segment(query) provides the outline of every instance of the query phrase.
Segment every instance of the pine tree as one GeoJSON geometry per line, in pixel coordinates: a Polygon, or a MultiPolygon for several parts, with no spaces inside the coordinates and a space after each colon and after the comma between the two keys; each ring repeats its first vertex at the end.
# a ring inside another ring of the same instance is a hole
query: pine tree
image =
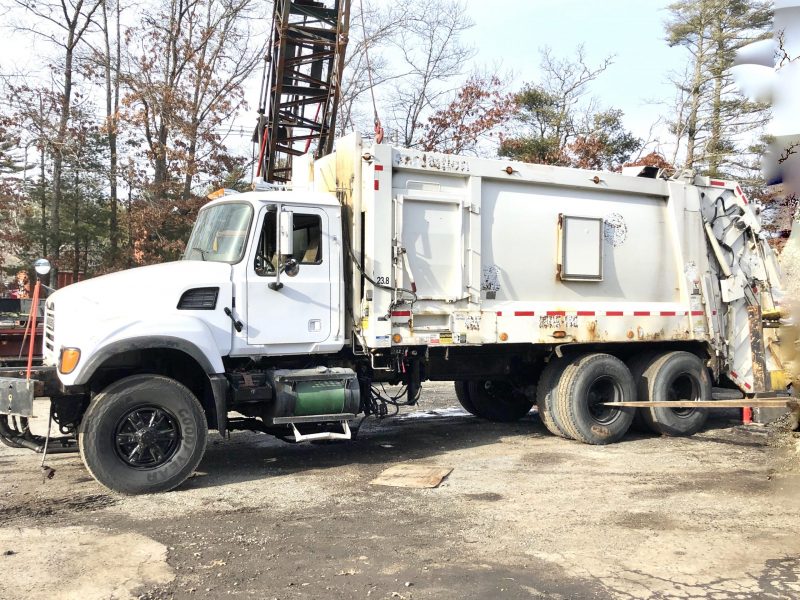
{"type": "Polygon", "coordinates": [[[667,42],[672,46],[680,46],[690,54],[689,65],[685,77],[677,83],[682,96],[682,109],[672,123],[673,132],[680,141],[685,142],[685,167],[697,169],[713,177],[732,176],[752,176],[752,160],[748,160],[753,138],[767,119],[768,106],[746,100],[735,88],[728,71],[732,65],[736,51],[747,44],[767,36],[771,21],[771,3],[758,0],[681,0],[668,6],[671,16],[666,26],[667,42]]]}

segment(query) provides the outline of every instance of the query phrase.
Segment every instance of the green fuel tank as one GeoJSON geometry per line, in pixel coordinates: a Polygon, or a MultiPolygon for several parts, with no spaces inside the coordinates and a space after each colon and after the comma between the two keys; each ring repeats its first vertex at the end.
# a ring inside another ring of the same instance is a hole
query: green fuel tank
{"type": "Polygon", "coordinates": [[[360,397],[358,380],[355,372],[350,369],[338,367],[320,367],[315,369],[287,370],[277,370],[270,372],[269,376],[275,392],[272,406],[269,411],[269,417],[309,417],[318,415],[328,417],[335,415],[350,414],[354,415],[360,412],[360,397]]]}

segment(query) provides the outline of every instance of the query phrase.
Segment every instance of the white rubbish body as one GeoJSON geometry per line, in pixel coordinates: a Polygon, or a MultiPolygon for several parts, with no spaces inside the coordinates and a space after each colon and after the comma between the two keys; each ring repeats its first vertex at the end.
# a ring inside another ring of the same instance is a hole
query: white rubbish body
{"type": "Polygon", "coordinates": [[[336,191],[355,217],[351,218],[354,255],[363,259],[365,273],[376,282],[417,292],[412,307],[409,294],[375,286],[355,271],[350,282],[356,340],[370,350],[400,345],[461,346],[484,344],[544,344],[670,342],[703,343],[715,359],[714,369],[728,374],[746,393],[765,387],[766,371],[778,369],[764,354],[760,310],[773,308],[771,290],[780,284],[774,258],[761,233],[757,216],[736,183],[698,177],[664,180],[549,166],[443,155],[381,145],[363,147],[357,134],[338,141],[336,152],[312,165],[298,165],[296,183],[299,188],[310,171],[312,189],[336,191]],[[760,313],[750,324],[747,307],[760,313]]]}

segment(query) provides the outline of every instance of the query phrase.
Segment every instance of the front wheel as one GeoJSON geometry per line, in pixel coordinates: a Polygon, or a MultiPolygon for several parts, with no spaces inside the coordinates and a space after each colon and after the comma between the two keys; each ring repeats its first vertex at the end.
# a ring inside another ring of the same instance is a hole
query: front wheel
{"type": "Polygon", "coordinates": [[[127,494],[153,493],[171,490],[187,479],[198,465],[205,451],[207,428],[205,414],[199,402],[189,389],[177,381],[158,375],[135,375],[115,382],[94,397],[82,419],[78,439],[81,456],[91,475],[103,485],[115,491],[127,494]]]}

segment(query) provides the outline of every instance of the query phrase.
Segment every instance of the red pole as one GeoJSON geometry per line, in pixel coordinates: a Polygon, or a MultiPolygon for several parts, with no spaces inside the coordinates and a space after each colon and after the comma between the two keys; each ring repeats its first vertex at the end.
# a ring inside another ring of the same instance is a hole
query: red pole
{"type": "Polygon", "coordinates": [[[752,408],[750,407],[745,407],[742,409],[742,413],[743,423],[746,424],[751,424],[752,422],[752,408]]]}
{"type": "Polygon", "coordinates": [[[38,303],[40,291],[40,282],[37,280],[34,290],[29,318],[30,330],[30,334],[28,358],[27,364],[26,379],[30,381],[32,367],[32,363],[35,345],[35,339],[38,310],[38,303]]]}
{"type": "Polygon", "coordinates": [[[266,145],[268,137],[268,133],[265,127],[262,135],[262,139],[260,147],[258,161],[256,177],[261,177],[262,173],[262,164],[266,145]]]}

